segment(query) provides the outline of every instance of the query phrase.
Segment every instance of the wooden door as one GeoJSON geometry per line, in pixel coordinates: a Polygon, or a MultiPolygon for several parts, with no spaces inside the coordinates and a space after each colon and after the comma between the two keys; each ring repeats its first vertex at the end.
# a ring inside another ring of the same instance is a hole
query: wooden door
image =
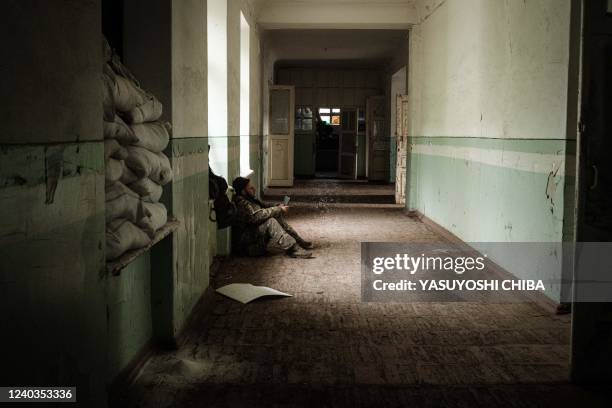
{"type": "Polygon", "coordinates": [[[294,101],[295,99],[293,86],[285,86],[275,85],[270,87],[270,102],[269,125],[268,150],[268,186],[292,186],[294,177],[294,101]]]}
{"type": "Polygon", "coordinates": [[[389,139],[386,130],[385,100],[384,96],[373,96],[367,98],[366,107],[366,133],[368,152],[367,168],[368,178],[371,181],[388,181],[389,173],[389,139]]]}
{"type": "Polygon", "coordinates": [[[407,166],[408,134],[408,95],[398,95],[396,105],[396,131],[395,131],[397,155],[396,156],[396,171],[395,194],[396,203],[401,204],[405,204],[406,200],[406,188],[407,166]]]}
{"type": "Polygon", "coordinates": [[[341,109],[341,118],[339,142],[339,153],[338,178],[356,179],[357,175],[357,111],[355,108],[341,109]]]}

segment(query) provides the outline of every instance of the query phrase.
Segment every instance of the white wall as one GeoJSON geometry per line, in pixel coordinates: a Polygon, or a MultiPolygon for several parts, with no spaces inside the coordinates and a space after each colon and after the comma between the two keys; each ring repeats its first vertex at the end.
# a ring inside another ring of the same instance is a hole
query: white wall
{"type": "Polygon", "coordinates": [[[421,136],[480,136],[502,138],[557,138],[565,133],[565,121],[568,73],[570,0],[506,1],[474,0],[446,0],[438,8],[432,7],[434,13],[422,15],[424,21],[413,28],[411,41],[410,88],[412,100],[411,134],[421,136]]]}

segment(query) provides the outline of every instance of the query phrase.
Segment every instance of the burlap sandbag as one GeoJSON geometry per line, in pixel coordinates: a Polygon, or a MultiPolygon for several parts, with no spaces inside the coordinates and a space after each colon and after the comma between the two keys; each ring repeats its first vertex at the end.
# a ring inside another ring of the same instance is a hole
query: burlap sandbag
{"type": "Polygon", "coordinates": [[[118,160],[125,160],[128,155],[127,149],[119,144],[116,139],[104,139],[104,148],[105,160],[112,158],[118,160]]]}
{"type": "Polygon", "coordinates": [[[145,92],[141,89],[131,80],[120,75],[116,75],[113,91],[113,99],[117,110],[121,112],[129,112],[139,106],[143,105],[149,98],[145,92]]]}
{"type": "Polygon", "coordinates": [[[163,185],[167,184],[172,178],[172,171],[168,157],[161,153],[155,153],[141,147],[135,146],[128,146],[128,157],[126,161],[127,166],[140,178],[148,177],[158,184],[163,185]]]}
{"type": "Polygon", "coordinates": [[[104,121],[103,125],[104,135],[104,139],[116,139],[120,144],[124,145],[128,145],[133,144],[138,142],[138,139],[135,135],[132,130],[119,116],[115,115],[112,122],[104,121]]]}
{"type": "Polygon", "coordinates": [[[140,140],[134,144],[154,152],[162,152],[167,147],[170,137],[168,131],[169,124],[167,125],[162,122],[158,121],[156,122],[144,123],[131,125],[131,128],[136,136],[140,140]]]}
{"type": "Polygon", "coordinates": [[[132,73],[121,61],[119,56],[114,52],[109,63],[113,70],[116,74],[128,79],[132,81],[136,86],[140,88],[140,84],[136,77],[132,73]]]}
{"type": "Polygon", "coordinates": [[[112,182],[120,180],[123,172],[123,165],[122,160],[117,160],[110,157],[105,163],[105,178],[107,182],[112,182]]]}
{"type": "Polygon", "coordinates": [[[136,222],[144,216],[144,208],[138,195],[120,182],[106,183],[106,222],[108,223],[114,220],[122,218],[134,222],[136,222]]]}
{"type": "Polygon", "coordinates": [[[126,121],[131,124],[137,124],[156,121],[162,116],[163,110],[162,104],[154,96],[147,96],[142,104],[138,104],[131,109],[123,112],[122,114],[126,121]]]}
{"type": "Polygon", "coordinates": [[[125,194],[131,194],[137,196],[137,194],[135,193],[124,184],[120,182],[107,182],[105,185],[105,200],[106,202],[114,200],[125,194]]]}
{"type": "Polygon", "coordinates": [[[165,206],[161,203],[149,203],[143,202],[145,216],[139,220],[138,225],[140,228],[152,238],[155,234],[157,230],[164,226],[167,222],[167,210],[165,206]]]}
{"type": "Polygon", "coordinates": [[[121,183],[125,184],[126,185],[130,185],[135,182],[139,180],[137,176],[135,175],[131,169],[129,169],[124,160],[123,165],[123,171],[122,175],[120,179],[121,183]]]}
{"type": "Polygon", "coordinates": [[[131,189],[142,197],[152,202],[158,202],[162,196],[163,190],[162,186],[154,182],[150,178],[146,177],[128,185],[130,189],[131,189]]]}
{"type": "Polygon", "coordinates": [[[148,245],[151,241],[150,237],[143,231],[133,223],[128,220],[118,220],[107,227],[106,236],[106,256],[107,260],[113,260],[118,258],[122,255],[131,250],[142,248],[148,245]]]}

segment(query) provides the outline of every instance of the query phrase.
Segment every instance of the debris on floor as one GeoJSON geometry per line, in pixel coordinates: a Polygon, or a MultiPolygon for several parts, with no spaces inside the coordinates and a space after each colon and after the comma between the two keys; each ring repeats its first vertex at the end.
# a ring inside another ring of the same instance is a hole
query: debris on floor
{"type": "Polygon", "coordinates": [[[241,303],[246,304],[256,299],[269,296],[292,297],[292,295],[264,286],[255,286],[251,284],[243,283],[233,283],[217,289],[216,292],[217,292],[241,303]]]}

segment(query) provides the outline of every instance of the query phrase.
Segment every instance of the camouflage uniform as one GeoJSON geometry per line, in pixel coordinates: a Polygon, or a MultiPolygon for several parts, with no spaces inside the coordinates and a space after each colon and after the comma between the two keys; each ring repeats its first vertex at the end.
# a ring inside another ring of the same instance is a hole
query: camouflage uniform
{"type": "Polygon", "coordinates": [[[232,233],[236,249],[251,256],[258,256],[269,252],[279,252],[286,251],[294,246],[298,242],[304,242],[297,232],[282,218],[282,211],[280,207],[266,204],[254,198],[248,198],[237,194],[234,199],[237,209],[236,217],[232,233]]]}

